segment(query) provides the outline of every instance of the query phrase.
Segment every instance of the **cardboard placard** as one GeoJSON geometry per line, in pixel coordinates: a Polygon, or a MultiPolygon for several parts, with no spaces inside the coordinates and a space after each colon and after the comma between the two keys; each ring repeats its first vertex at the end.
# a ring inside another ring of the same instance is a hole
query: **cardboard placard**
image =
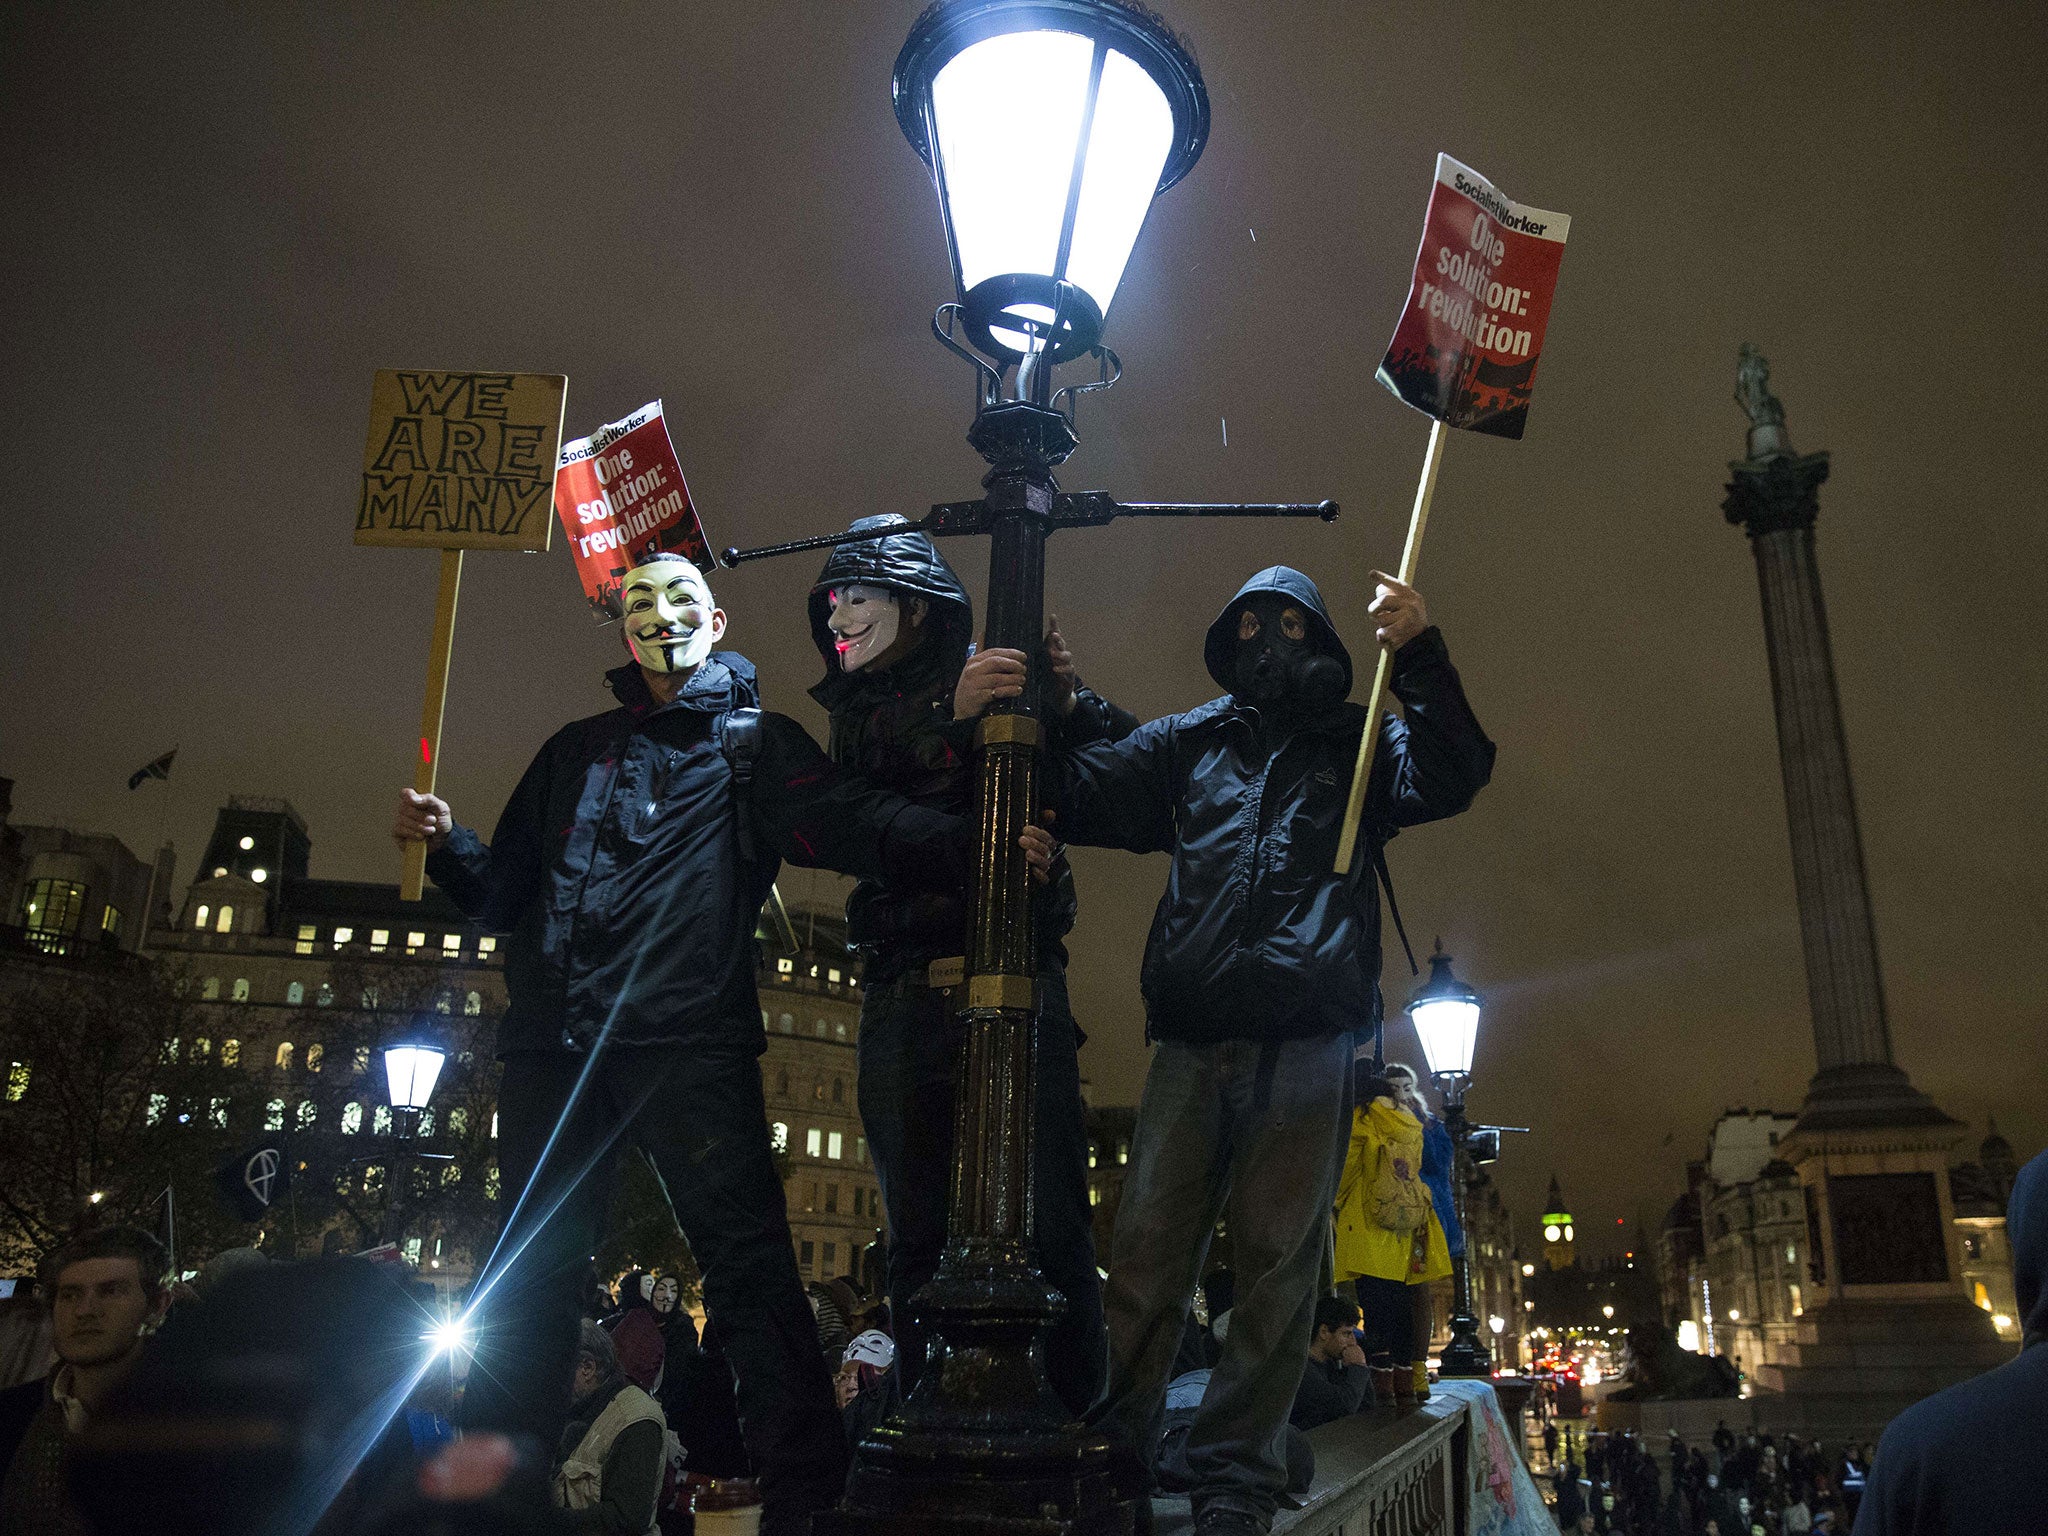
{"type": "Polygon", "coordinates": [[[708,576],[714,570],[709,545],[666,428],[659,399],[581,439],[563,446],[555,480],[554,503],[566,532],[587,599],[602,620],[618,618],[625,574],[652,554],[666,551],[683,555],[708,576]]]}
{"type": "Polygon", "coordinates": [[[376,373],[354,540],[359,545],[542,552],[549,548],[552,524],[546,513],[562,431],[567,376],[551,374],[475,373],[422,370],[381,370],[376,373]]]}
{"type": "Polygon", "coordinates": [[[1568,216],[1515,203],[1471,169],[1440,153],[1407,304],[1377,375],[1381,383],[1409,405],[1452,427],[1518,439],[1522,436],[1570,222],[1568,216]]]}

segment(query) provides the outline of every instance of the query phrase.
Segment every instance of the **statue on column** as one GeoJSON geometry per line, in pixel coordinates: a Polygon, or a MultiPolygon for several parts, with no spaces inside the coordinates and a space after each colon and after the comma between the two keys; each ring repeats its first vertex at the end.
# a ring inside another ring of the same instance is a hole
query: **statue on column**
{"type": "Polygon", "coordinates": [[[1769,387],[1770,371],[1768,361],[1753,343],[1743,342],[1739,349],[1736,387],[1734,397],[1751,421],[1748,438],[1749,459],[1753,462],[1779,456],[1791,456],[1793,452],[1785,426],[1785,409],[1769,387]]]}

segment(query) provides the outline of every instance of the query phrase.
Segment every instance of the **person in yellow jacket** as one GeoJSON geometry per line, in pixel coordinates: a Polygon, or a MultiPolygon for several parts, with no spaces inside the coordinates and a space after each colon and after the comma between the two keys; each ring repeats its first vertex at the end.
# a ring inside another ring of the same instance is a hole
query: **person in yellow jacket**
{"type": "Polygon", "coordinates": [[[1352,1281],[1363,1315],[1366,1350],[1378,1397],[1404,1408],[1418,1401],[1414,1315],[1409,1287],[1429,1283],[1452,1273],[1448,1244],[1421,1173],[1424,1134],[1421,1120],[1402,1104],[1393,1084],[1361,1062],[1351,1134],[1335,1207],[1334,1259],[1337,1280],[1352,1281]]]}

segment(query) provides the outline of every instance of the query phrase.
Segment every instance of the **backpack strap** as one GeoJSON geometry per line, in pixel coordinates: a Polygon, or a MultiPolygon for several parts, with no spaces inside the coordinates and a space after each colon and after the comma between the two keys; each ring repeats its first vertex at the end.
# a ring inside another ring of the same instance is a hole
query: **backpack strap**
{"type": "Polygon", "coordinates": [[[730,710],[718,717],[714,730],[719,748],[727,760],[733,783],[738,847],[742,859],[749,863],[757,862],[757,846],[747,800],[762,745],[761,709],[748,707],[730,710]]]}

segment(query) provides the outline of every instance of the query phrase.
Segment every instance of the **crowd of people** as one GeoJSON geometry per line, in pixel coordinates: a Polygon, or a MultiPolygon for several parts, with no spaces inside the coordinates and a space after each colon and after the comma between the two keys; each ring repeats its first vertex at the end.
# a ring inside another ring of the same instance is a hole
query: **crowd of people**
{"type": "Polygon", "coordinates": [[[1580,1447],[1568,1437],[1560,1453],[1556,1423],[1545,1426],[1544,1441],[1560,1530],[1613,1536],[1803,1536],[1816,1532],[1845,1536],[1853,1524],[1870,1468],[1872,1447],[1851,1443],[1830,1451],[1818,1442],[1749,1428],[1739,1436],[1722,1420],[1706,1445],[1692,1447],[1671,1430],[1660,1452],[1633,1432],[1591,1433],[1580,1447]]]}

